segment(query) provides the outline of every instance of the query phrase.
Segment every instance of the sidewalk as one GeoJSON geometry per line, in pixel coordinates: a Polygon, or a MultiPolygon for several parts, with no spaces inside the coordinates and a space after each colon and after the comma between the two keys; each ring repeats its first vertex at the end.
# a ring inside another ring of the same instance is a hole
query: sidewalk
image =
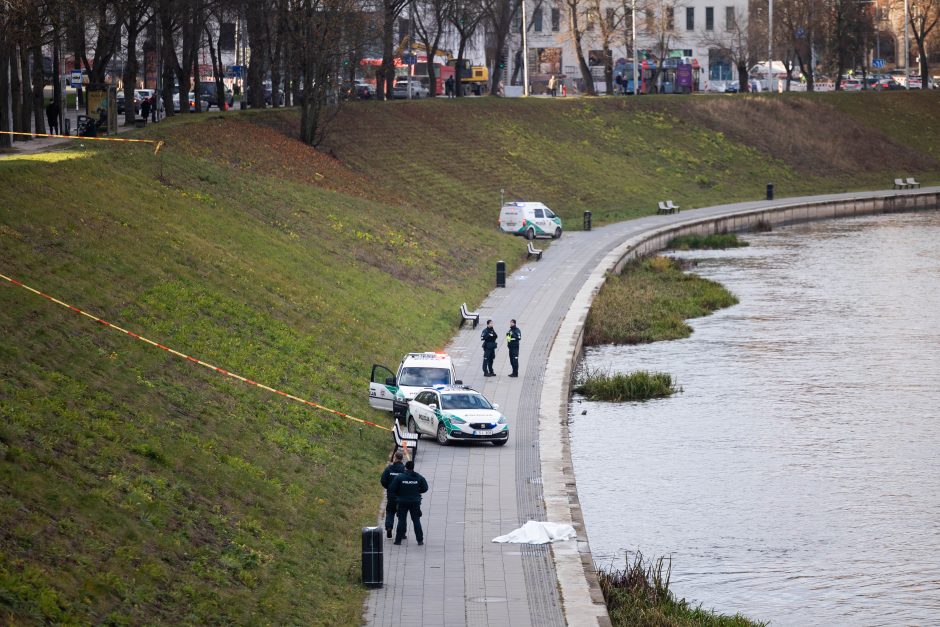
{"type": "Polygon", "coordinates": [[[504,447],[457,445],[443,447],[426,438],[419,444],[415,467],[431,484],[422,506],[425,546],[417,547],[412,533],[401,547],[386,542],[384,588],[371,591],[363,614],[366,624],[377,625],[609,625],[603,600],[589,583],[593,568],[587,534],[580,516],[564,425],[567,414],[567,374],[578,347],[579,330],[596,288],[631,240],[638,241],[666,226],[806,202],[852,200],[863,203],[874,197],[937,192],[937,187],[909,192],[878,191],[738,203],[641,218],[585,232],[567,233],[548,247],[541,261],[528,262],[509,277],[506,289],[495,289],[480,306],[481,324],[491,317],[502,340],[510,318],[516,318],[522,334],[519,379],[508,378],[508,359],[503,341],[495,359],[496,378],[482,378],[480,329],[461,329],[447,348],[461,379],[497,404],[510,421],[510,442],[504,447]],[[577,540],[546,546],[493,544],[491,539],[514,530],[530,519],[573,523],[578,533],[577,540]]]}
{"type": "MultiPolygon", "coordinates": [[[[37,137],[24,141],[24,136],[14,136],[18,139],[13,143],[13,147],[0,149],[0,157],[7,155],[32,154],[42,152],[74,142],[78,138],[76,134],[78,114],[84,114],[71,109],[66,112],[66,118],[69,120],[71,139],[52,137],[37,137]]],[[[133,125],[124,125],[125,116],[122,112],[118,117],[117,136],[137,128],[133,125]]],[[[148,125],[152,123],[148,117],[148,125]]]]}

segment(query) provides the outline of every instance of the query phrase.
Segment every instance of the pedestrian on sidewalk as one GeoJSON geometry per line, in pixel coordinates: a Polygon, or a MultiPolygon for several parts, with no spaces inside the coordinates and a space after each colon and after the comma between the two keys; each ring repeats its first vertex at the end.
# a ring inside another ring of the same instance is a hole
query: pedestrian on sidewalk
{"type": "Polygon", "coordinates": [[[149,97],[148,98],[144,98],[141,104],[141,117],[146,121],[150,116],[151,105],[151,101],[149,97]]]}
{"type": "Polygon", "coordinates": [[[397,498],[397,508],[398,522],[394,544],[399,546],[407,533],[407,517],[410,513],[418,545],[423,545],[424,534],[420,521],[422,513],[420,507],[422,495],[428,491],[428,484],[425,478],[414,470],[414,460],[409,460],[405,465],[405,471],[397,476],[392,482],[388,491],[397,498]]]}
{"type": "Polygon", "coordinates": [[[483,351],[483,369],[484,377],[495,376],[493,365],[495,358],[495,354],[498,344],[498,335],[493,326],[493,321],[489,319],[481,335],[483,351]]]}
{"type": "Polygon", "coordinates": [[[447,97],[455,97],[455,81],[453,76],[451,76],[446,79],[445,84],[445,93],[447,97]]]}
{"type": "Polygon", "coordinates": [[[381,484],[386,490],[387,496],[387,500],[385,522],[386,537],[391,539],[394,519],[397,509],[397,498],[391,493],[389,489],[393,481],[397,476],[405,471],[405,466],[403,462],[403,455],[402,451],[395,451],[392,458],[392,462],[384,470],[380,480],[381,484]]]}
{"type": "Polygon", "coordinates": [[[518,361],[519,347],[522,335],[520,330],[516,325],[516,319],[510,320],[510,326],[506,335],[506,339],[510,362],[512,367],[512,372],[507,376],[514,377],[518,377],[518,361]]]}
{"type": "Polygon", "coordinates": [[[49,134],[59,135],[59,117],[60,111],[54,98],[46,107],[45,111],[48,123],[49,134]]]}
{"type": "Polygon", "coordinates": [[[556,95],[556,79],[555,75],[551,75],[548,81],[547,86],[549,94],[553,97],[557,96],[556,95]]]}

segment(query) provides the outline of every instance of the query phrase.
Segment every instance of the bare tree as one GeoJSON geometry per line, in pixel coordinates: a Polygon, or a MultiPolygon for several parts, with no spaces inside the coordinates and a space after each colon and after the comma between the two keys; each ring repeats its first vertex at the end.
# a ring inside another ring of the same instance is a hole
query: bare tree
{"type": "Polygon", "coordinates": [[[824,32],[820,22],[821,11],[818,5],[818,0],[776,0],[775,22],[781,24],[781,39],[787,42],[787,47],[791,50],[801,74],[806,79],[806,89],[810,92],[815,91],[815,74],[814,51],[815,44],[818,34],[824,32]]]}
{"type": "Polygon", "coordinates": [[[855,0],[828,0],[825,9],[824,17],[828,35],[827,39],[830,44],[826,51],[825,59],[828,66],[835,74],[835,90],[842,90],[842,78],[847,69],[854,68],[856,59],[864,54],[864,44],[869,38],[873,39],[874,25],[870,14],[864,5],[855,0]]]}
{"type": "Polygon", "coordinates": [[[485,19],[488,24],[491,45],[488,50],[489,62],[492,69],[490,80],[490,94],[496,96],[499,92],[499,86],[502,79],[502,71],[507,61],[507,43],[514,19],[520,7],[520,0],[482,0],[485,14],[485,19]]]}
{"type": "Polygon", "coordinates": [[[377,85],[376,96],[381,99],[391,99],[395,76],[394,61],[394,31],[396,21],[409,0],[382,0],[381,6],[383,22],[382,27],[382,42],[383,54],[382,63],[377,73],[377,85]]]}
{"type": "Polygon", "coordinates": [[[749,69],[759,58],[757,41],[752,37],[753,30],[749,28],[749,15],[745,11],[736,10],[733,15],[733,21],[726,23],[724,28],[710,31],[703,30],[700,34],[700,40],[703,45],[721,52],[736,67],[739,78],[739,91],[744,92],[749,91],[749,69]]]}
{"type": "Polygon", "coordinates": [[[122,7],[119,12],[123,16],[127,42],[126,51],[126,61],[122,78],[124,87],[125,115],[125,124],[129,125],[133,124],[136,114],[134,104],[134,91],[136,86],[139,69],[139,63],[137,53],[137,44],[138,36],[149,23],[151,16],[150,0],[119,0],[118,4],[122,7]]]}
{"type": "Polygon", "coordinates": [[[455,0],[452,6],[452,11],[449,18],[458,35],[458,48],[455,69],[455,81],[456,95],[459,97],[465,95],[462,81],[463,73],[464,57],[468,43],[478,29],[486,14],[484,6],[481,0],[455,0]]]}
{"type": "Polygon", "coordinates": [[[411,0],[411,12],[415,20],[415,33],[425,48],[427,60],[426,66],[429,78],[429,94],[431,98],[437,96],[437,84],[434,63],[434,58],[444,32],[448,16],[453,13],[453,0],[411,0]]]}
{"type": "Polygon", "coordinates": [[[922,87],[926,89],[929,85],[929,48],[927,44],[932,33],[940,20],[940,0],[910,0],[909,15],[908,21],[912,36],[917,45],[919,56],[919,67],[922,87]]]}
{"type": "Polygon", "coordinates": [[[583,44],[587,22],[591,19],[588,7],[588,0],[564,0],[568,11],[569,33],[574,45],[575,52],[584,86],[584,90],[587,95],[596,95],[593,78],[583,50],[583,44]]]}

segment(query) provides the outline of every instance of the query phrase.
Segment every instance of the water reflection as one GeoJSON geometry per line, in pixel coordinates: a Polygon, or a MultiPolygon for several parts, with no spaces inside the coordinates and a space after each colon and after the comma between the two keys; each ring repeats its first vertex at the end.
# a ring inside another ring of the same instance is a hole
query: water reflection
{"type": "Polygon", "coordinates": [[[698,262],[695,272],[725,284],[741,301],[739,305],[691,323],[695,331],[689,339],[645,346],[591,348],[586,356],[587,365],[621,371],[643,369],[670,372],[685,391],[671,399],[615,405],[574,400],[571,415],[572,458],[595,561],[622,566],[624,552],[640,550],[649,557],[673,555],[675,593],[725,613],[741,612],[777,625],[838,624],[932,624],[940,617],[940,276],[940,212],[821,222],[747,237],[753,246],[739,250],[682,254],[698,262]]]}

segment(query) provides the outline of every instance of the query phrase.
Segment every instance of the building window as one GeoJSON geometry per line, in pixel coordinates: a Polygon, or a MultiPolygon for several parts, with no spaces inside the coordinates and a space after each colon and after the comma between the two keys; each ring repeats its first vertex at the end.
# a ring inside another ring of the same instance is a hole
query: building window
{"type": "Polygon", "coordinates": [[[556,8],[551,8],[551,27],[553,32],[558,32],[560,29],[560,9],[556,8]]]}
{"type": "Polygon", "coordinates": [[[731,31],[736,29],[735,8],[731,6],[726,7],[726,30],[731,31]]]}
{"type": "Polygon", "coordinates": [[[710,31],[714,30],[714,7],[705,7],[705,30],[710,31]]]}
{"type": "Polygon", "coordinates": [[[532,18],[533,28],[534,32],[542,32],[543,28],[543,11],[541,5],[538,5],[534,10],[532,18]]]}
{"type": "Polygon", "coordinates": [[[695,27],[694,21],[694,17],[695,13],[694,7],[686,7],[686,31],[693,31],[695,27]]]}
{"type": "Polygon", "coordinates": [[[666,7],[666,30],[671,32],[675,29],[674,22],[674,7],[666,7]]]}

